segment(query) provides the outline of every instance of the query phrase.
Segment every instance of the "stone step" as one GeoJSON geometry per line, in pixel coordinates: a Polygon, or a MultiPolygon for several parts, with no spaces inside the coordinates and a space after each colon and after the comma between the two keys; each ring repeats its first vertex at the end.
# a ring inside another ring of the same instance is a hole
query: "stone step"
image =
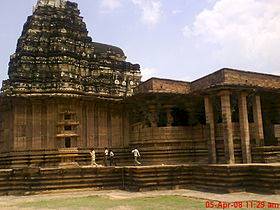
{"type": "Polygon", "coordinates": [[[38,168],[4,169],[0,170],[0,195],[27,193],[36,193],[49,190],[57,190],[82,188],[103,189],[125,189],[133,191],[144,191],[158,189],[178,189],[182,188],[191,189],[197,189],[210,191],[229,192],[243,191],[280,193],[280,165],[266,165],[262,164],[252,165],[201,165],[153,166],[131,167],[95,167],[89,168],[85,167],[69,168],[38,168]]]}

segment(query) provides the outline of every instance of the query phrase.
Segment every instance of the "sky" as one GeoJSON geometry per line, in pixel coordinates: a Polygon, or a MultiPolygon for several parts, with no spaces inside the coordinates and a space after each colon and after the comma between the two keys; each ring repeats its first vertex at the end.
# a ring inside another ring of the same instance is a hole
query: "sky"
{"type": "MultiPolygon", "coordinates": [[[[80,9],[90,35],[94,41],[115,45],[123,49],[127,57],[127,61],[140,64],[143,77],[143,81],[151,77],[156,77],[187,81],[192,81],[225,67],[280,75],[280,0],[71,0],[78,3],[80,9]]],[[[36,4],[36,0],[12,0],[6,1],[2,0],[0,10],[0,80],[7,79],[9,56],[14,53],[17,41],[21,33],[23,25],[28,16],[32,14],[32,6],[36,4]]]]}

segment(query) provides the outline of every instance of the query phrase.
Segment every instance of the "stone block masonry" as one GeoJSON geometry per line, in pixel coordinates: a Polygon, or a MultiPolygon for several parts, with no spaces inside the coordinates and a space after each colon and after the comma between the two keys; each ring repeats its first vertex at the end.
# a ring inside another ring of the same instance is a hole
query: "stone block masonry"
{"type": "Polygon", "coordinates": [[[279,194],[280,186],[278,181],[280,177],[280,166],[271,164],[267,165],[263,164],[249,165],[188,165],[166,166],[130,167],[95,167],[59,168],[32,168],[10,169],[4,169],[0,170],[0,195],[31,194],[51,190],[75,189],[90,188],[98,190],[105,189],[125,189],[131,191],[142,191],[164,189],[196,189],[217,192],[232,192],[243,191],[265,193],[279,194]]]}

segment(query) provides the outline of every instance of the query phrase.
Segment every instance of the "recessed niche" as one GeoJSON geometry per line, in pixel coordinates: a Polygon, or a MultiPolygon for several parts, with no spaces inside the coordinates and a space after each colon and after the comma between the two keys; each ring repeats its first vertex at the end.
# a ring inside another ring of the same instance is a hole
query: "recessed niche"
{"type": "Polygon", "coordinates": [[[71,146],[71,138],[70,137],[66,137],[65,140],[65,148],[70,148],[71,146]]]}
{"type": "Polygon", "coordinates": [[[71,120],[71,114],[65,114],[64,116],[64,120],[71,120]]]}

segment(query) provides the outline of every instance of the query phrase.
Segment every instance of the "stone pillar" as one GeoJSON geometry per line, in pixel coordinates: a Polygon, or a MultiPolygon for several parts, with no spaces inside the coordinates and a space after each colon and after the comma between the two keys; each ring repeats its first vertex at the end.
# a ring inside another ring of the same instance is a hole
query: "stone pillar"
{"type": "Polygon", "coordinates": [[[226,163],[230,164],[234,164],[235,163],[234,152],[233,133],[232,123],[231,112],[230,93],[229,91],[221,91],[220,93],[221,99],[222,119],[223,133],[225,158],[226,163]]]}
{"type": "Polygon", "coordinates": [[[172,111],[172,107],[174,106],[168,105],[164,105],[164,108],[166,112],[167,116],[167,127],[171,127],[174,119],[173,118],[173,117],[171,113],[172,111]]]}
{"type": "Polygon", "coordinates": [[[157,110],[155,105],[150,105],[149,107],[149,111],[151,115],[151,127],[157,127],[158,121],[158,115],[157,110]]]}
{"type": "Polygon", "coordinates": [[[255,95],[253,98],[253,114],[255,129],[255,134],[256,142],[257,146],[263,146],[264,144],[264,140],[263,123],[262,117],[261,104],[260,97],[259,95],[255,95]]]}
{"type": "Polygon", "coordinates": [[[251,163],[252,161],[251,154],[250,141],[249,124],[248,120],[247,101],[247,94],[246,92],[242,92],[240,93],[239,94],[238,100],[239,114],[240,134],[241,138],[242,153],[243,163],[251,163]]]}
{"type": "Polygon", "coordinates": [[[204,99],[205,112],[206,120],[206,124],[210,132],[209,135],[208,145],[208,149],[209,157],[208,155],[209,161],[211,164],[217,163],[216,151],[215,132],[215,122],[213,108],[212,100],[211,100],[210,96],[205,96],[204,99]]]}

